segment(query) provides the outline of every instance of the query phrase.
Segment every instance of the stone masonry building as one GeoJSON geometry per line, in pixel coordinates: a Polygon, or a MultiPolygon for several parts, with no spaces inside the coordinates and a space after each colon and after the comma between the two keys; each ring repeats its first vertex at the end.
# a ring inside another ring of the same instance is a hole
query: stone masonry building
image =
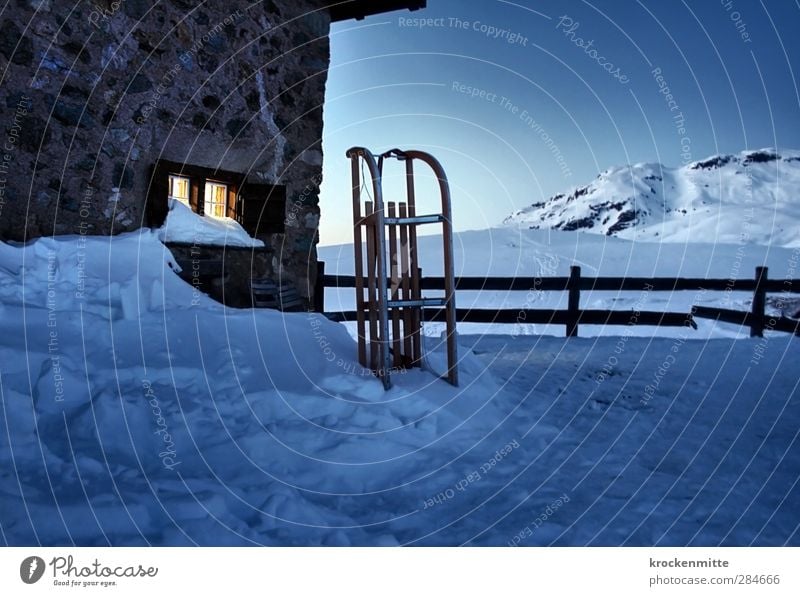
{"type": "MultiPolygon", "coordinates": [[[[329,61],[329,30],[332,22],[388,11],[423,8],[426,0],[290,0],[240,1],[134,0],[59,2],[52,0],[12,0],[0,17],[0,97],[4,135],[0,158],[0,240],[26,241],[45,235],[78,234],[113,234],[162,225],[167,212],[167,197],[181,192],[192,209],[204,216],[222,215],[236,219],[251,235],[265,241],[265,249],[241,251],[205,245],[205,259],[228,268],[216,282],[227,286],[232,305],[240,305],[250,276],[270,277],[295,285],[301,296],[311,299],[315,274],[319,187],[322,175],[323,101],[329,61]]],[[[187,258],[186,247],[171,246],[177,258],[187,258]]]]}

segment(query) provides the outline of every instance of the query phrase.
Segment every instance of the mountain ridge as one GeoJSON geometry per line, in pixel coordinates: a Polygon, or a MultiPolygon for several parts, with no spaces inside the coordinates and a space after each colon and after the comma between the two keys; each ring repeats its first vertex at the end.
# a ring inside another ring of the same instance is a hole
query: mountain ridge
{"type": "Polygon", "coordinates": [[[631,240],[774,244],[790,247],[800,245],[800,151],[767,148],[713,156],[678,167],[670,167],[657,163],[641,163],[605,169],[590,183],[559,194],[515,212],[503,221],[504,225],[612,235],[631,240]]]}

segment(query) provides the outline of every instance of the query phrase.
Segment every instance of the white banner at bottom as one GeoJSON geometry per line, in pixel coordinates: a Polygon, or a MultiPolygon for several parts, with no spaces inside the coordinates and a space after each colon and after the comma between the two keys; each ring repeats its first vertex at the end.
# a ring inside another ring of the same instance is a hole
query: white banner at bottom
{"type": "Polygon", "coordinates": [[[324,594],[330,596],[437,594],[534,594],[585,591],[589,593],[624,595],[717,594],[800,595],[800,548],[700,548],[682,549],[660,548],[199,548],[10,548],[0,549],[0,594],[166,594],[173,590],[202,590],[202,594],[264,593],[269,594],[324,594]]]}

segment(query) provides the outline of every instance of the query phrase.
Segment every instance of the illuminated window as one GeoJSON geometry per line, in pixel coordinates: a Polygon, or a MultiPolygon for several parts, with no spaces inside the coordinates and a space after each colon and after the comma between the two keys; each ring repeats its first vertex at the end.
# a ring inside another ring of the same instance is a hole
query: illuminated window
{"type": "Polygon", "coordinates": [[[170,175],[169,178],[169,198],[174,199],[183,203],[188,206],[190,206],[189,198],[190,186],[190,179],[182,176],[170,175]]]}
{"type": "Polygon", "coordinates": [[[204,215],[220,218],[226,217],[227,205],[227,198],[228,192],[227,185],[210,181],[206,181],[205,187],[204,208],[204,215]]]}
{"type": "Polygon", "coordinates": [[[152,165],[151,179],[146,206],[148,226],[157,228],[163,225],[169,212],[169,198],[185,203],[195,214],[222,219],[227,218],[235,219],[252,237],[263,237],[273,234],[285,233],[286,208],[287,202],[285,186],[246,181],[246,174],[167,160],[159,160],[152,165]]]}

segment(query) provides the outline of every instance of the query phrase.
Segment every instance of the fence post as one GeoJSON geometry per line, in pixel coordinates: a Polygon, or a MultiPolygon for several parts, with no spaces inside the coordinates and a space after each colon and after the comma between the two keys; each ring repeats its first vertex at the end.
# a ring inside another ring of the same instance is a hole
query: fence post
{"type": "Polygon", "coordinates": [[[325,262],[321,261],[317,261],[317,269],[314,290],[314,311],[318,313],[324,313],[325,287],[325,283],[324,279],[325,275],[325,262]]]}
{"type": "Polygon", "coordinates": [[[580,304],[580,286],[581,268],[578,266],[571,266],[570,270],[570,274],[567,287],[568,289],[568,305],[566,331],[566,337],[578,337],[578,323],[580,304]]]}
{"type": "Polygon", "coordinates": [[[766,282],[768,278],[768,268],[760,266],[755,269],[755,286],[751,312],[751,322],[750,337],[763,337],[764,322],[766,295],[766,282]]]}

